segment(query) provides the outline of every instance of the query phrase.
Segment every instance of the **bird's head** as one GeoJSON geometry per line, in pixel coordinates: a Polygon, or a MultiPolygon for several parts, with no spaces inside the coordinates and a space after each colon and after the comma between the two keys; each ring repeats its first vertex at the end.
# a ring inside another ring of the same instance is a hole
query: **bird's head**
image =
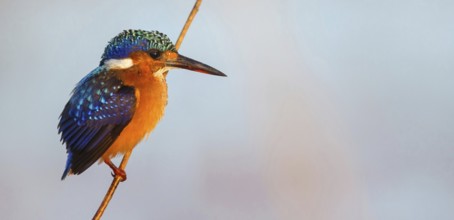
{"type": "Polygon", "coordinates": [[[150,68],[146,71],[151,72],[156,76],[162,76],[162,74],[173,68],[181,68],[208,74],[222,76],[226,76],[226,75],[212,67],[179,54],[170,39],[164,34],[157,31],[131,30],[125,30],[111,40],[105,49],[100,65],[104,65],[107,69],[127,69],[136,66],[141,66],[141,68],[150,68]]]}

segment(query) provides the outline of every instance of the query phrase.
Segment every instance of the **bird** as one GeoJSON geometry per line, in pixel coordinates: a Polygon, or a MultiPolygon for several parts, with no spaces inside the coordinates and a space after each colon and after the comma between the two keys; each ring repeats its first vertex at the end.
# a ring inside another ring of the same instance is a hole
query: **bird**
{"type": "Polygon", "coordinates": [[[98,66],[78,82],[74,89],[59,118],[58,129],[62,144],[66,145],[67,159],[61,181],[70,175],[78,175],[84,172],[97,161],[106,163],[113,171],[112,175],[119,175],[122,181],[126,180],[126,172],[115,165],[110,159],[133,150],[138,143],[153,130],[164,114],[168,99],[166,77],[169,70],[177,68],[218,76],[226,76],[224,73],[210,66],[179,54],[175,46],[168,36],[158,31],[134,30],[130,29],[123,31],[109,41],[105,48],[98,66]]]}

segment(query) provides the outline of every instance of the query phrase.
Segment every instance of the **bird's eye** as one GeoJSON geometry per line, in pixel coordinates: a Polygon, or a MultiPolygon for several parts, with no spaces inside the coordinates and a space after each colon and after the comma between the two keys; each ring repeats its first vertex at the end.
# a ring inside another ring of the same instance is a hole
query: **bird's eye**
{"type": "Polygon", "coordinates": [[[161,55],[161,51],[160,51],[156,49],[152,49],[149,51],[149,55],[154,59],[156,59],[160,57],[161,55]]]}

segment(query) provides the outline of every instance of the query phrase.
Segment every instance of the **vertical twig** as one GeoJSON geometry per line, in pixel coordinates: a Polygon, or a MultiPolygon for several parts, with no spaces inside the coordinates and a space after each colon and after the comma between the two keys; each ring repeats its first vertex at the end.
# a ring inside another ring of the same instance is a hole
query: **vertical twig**
{"type": "MultiPolygon", "coordinates": [[[[100,206],[95,214],[93,218],[93,220],[99,220],[103,214],[107,206],[112,198],[115,191],[117,187],[122,179],[122,177],[116,174],[103,200],[100,206]]],[[[133,151],[128,151],[124,156],[122,160],[119,168],[123,170],[125,170],[127,164],[129,159],[132,152],[133,151]]]]}
{"type": "Polygon", "coordinates": [[[202,1],[203,0],[197,0],[189,16],[188,17],[186,22],[179,36],[175,45],[175,46],[177,50],[179,49],[184,38],[190,25],[191,25],[193,19],[197,13],[199,8],[202,1]]]}
{"type": "MultiPolygon", "coordinates": [[[[122,179],[119,175],[116,175],[113,180],[103,200],[93,218],[93,220],[100,220],[107,206],[112,198],[117,187],[122,179]]],[[[202,1],[203,0],[197,0],[190,14],[187,19],[185,24],[178,38],[175,46],[177,50],[178,50],[180,46],[193,19],[197,13],[199,8],[202,1]]],[[[120,169],[125,170],[127,164],[129,159],[132,152],[133,151],[128,151],[124,156],[119,167],[120,169]]]]}

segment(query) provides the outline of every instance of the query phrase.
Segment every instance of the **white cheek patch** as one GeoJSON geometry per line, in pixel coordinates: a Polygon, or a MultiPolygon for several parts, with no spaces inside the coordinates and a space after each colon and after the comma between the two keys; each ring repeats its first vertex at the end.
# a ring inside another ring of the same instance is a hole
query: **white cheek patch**
{"type": "Polygon", "coordinates": [[[125,69],[129,68],[133,66],[133,60],[130,58],[126,58],[122,59],[110,59],[105,61],[104,64],[105,66],[108,70],[113,69],[125,69]]]}
{"type": "Polygon", "coordinates": [[[164,73],[174,68],[172,67],[165,67],[160,69],[154,73],[152,74],[156,77],[159,78],[163,78],[163,73],[164,73]]]}

